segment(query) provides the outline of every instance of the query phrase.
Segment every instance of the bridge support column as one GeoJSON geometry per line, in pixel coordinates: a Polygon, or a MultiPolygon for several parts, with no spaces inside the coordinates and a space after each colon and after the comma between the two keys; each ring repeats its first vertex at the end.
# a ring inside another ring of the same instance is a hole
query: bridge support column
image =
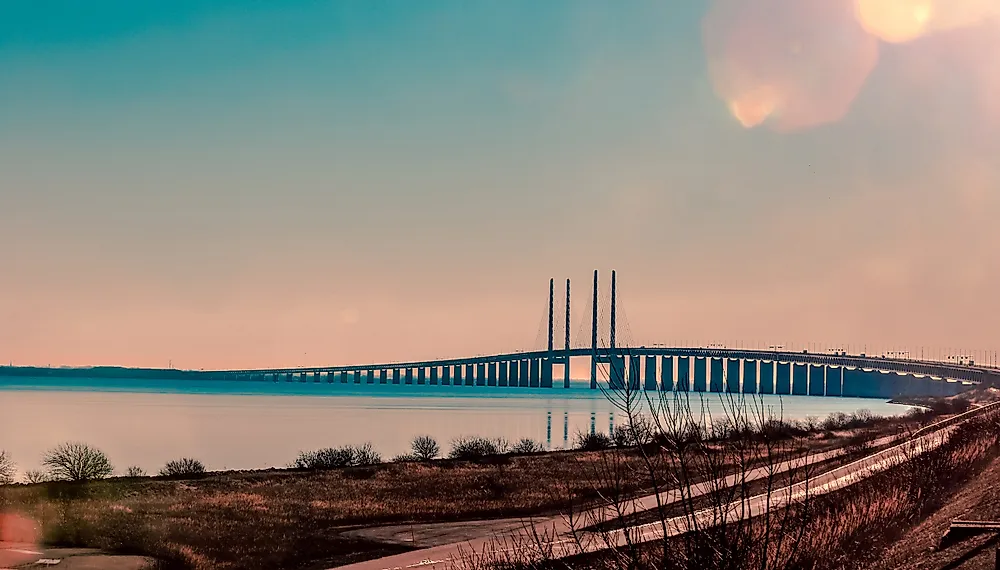
{"type": "Polygon", "coordinates": [[[475,383],[474,372],[474,368],[472,364],[465,364],[464,379],[466,386],[473,386],[475,383]]]}
{"type": "Polygon", "coordinates": [[[643,386],[644,390],[651,391],[657,390],[657,357],[653,355],[644,355],[645,365],[645,374],[643,386]]]}
{"type": "Polygon", "coordinates": [[[541,388],[553,388],[553,363],[551,358],[544,358],[539,360],[541,371],[541,388]]]}
{"type": "Polygon", "coordinates": [[[446,365],[441,367],[441,385],[451,385],[451,367],[446,365]]]}
{"type": "Polygon", "coordinates": [[[489,362],[491,363],[487,363],[487,386],[497,386],[497,381],[498,363],[494,362],[489,362]]]}
{"type": "Polygon", "coordinates": [[[694,357],[694,368],[693,391],[698,392],[706,392],[706,374],[707,362],[705,357],[694,357]]]}
{"type": "Polygon", "coordinates": [[[534,388],[538,388],[540,385],[540,361],[536,358],[532,358],[529,362],[530,369],[529,370],[529,387],[534,388]]]}
{"type": "Polygon", "coordinates": [[[691,359],[686,356],[681,356],[677,358],[677,362],[676,391],[687,392],[691,390],[691,359]]]}
{"type": "Polygon", "coordinates": [[[639,355],[628,356],[628,383],[630,390],[635,391],[641,390],[642,386],[641,379],[641,356],[639,355]]]}
{"type": "Polygon", "coordinates": [[[838,397],[843,395],[842,388],[844,366],[828,366],[826,369],[826,396],[836,396],[838,397]]]}
{"type": "Polygon", "coordinates": [[[720,393],[724,391],[724,361],[720,358],[711,358],[709,364],[709,391],[715,393],[720,393]]]}
{"type": "Polygon", "coordinates": [[[825,366],[813,364],[809,366],[808,376],[809,396],[824,396],[826,392],[825,385],[825,366]]]}
{"type": "Polygon", "coordinates": [[[742,392],[746,394],[754,394],[758,393],[758,360],[744,360],[743,363],[742,388],[742,392]]]}
{"type": "Polygon", "coordinates": [[[530,387],[529,370],[529,360],[519,360],[519,366],[518,385],[521,387],[530,387]]]}
{"type": "Polygon", "coordinates": [[[438,385],[439,367],[434,365],[430,370],[430,385],[438,385]]]}
{"type": "Polygon", "coordinates": [[[774,383],[774,373],[775,363],[772,361],[760,361],[759,383],[758,394],[775,394],[774,383]]]}
{"type": "Polygon", "coordinates": [[[388,376],[388,371],[385,369],[381,369],[379,372],[379,383],[382,384],[387,384],[388,376]]]}
{"type": "Polygon", "coordinates": [[[361,383],[362,375],[362,371],[360,370],[354,370],[353,373],[353,380],[355,384],[359,384],[361,383]]]}
{"type": "Polygon", "coordinates": [[[462,366],[457,364],[453,366],[454,370],[454,375],[453,384],[456,386],[464,385],[463,372],[462,366]]]}
{"type": "Polygon", "coordinates": [[[726,368],[725,389],[727,393],[740,393],[740,359],[727,359],[726,364],[726,368]]]}
{"type": "Polygon", "coordinates": [[[806,364],[793,363],[792,368],[792,395],[808,395],[808,372],[806,364]]]}
{"type": "Polygon", "coordinates": [[[406,368],[405,371],[405,384],[410,385],[414,384],[413,383],[413,369],[411,368],[406,368]]]}
{"type": "Polygon", "coordinates": [[[476,380],[475,384],[478,386],[484,386],[487,384],[486,377],[486,368],[485,363],[478,363],[476,366],[476,380]]]}
{"type": "Polygon", "coordinates": [[[569,389],[571,386],[571,359],[567,348],[567,356],[565,357],[564,368],[564,380],[563,385],[564,389],[569,389]]]}
{"type": "Polygon", "coordinates": [[[660,362],[660,389],[663,391],[674,391],[674,359],[670,356],[662,356],[660,362]]]}
{"type": "Polygon", "coordinates": [[[506,387],[510,385],[517,386],[516,373],[516,366],[512,366],[511,361],[505,361],[500,363],[499,372],[498,385],[502,387],[506,387]]]}
{"type": "Polygon", "coordinates": [[[399,385],[401,381],[401,369],[396,368],[392,370],[392,384],[399,385]]]}
{"type": "Polygon", "coordinates": [[[777,366],[775,394],[780,395],[791,395],[791,373],[792,363],[778,362],[777,366]]]}
{"type": "Polygon", "coordinates": [[[368,384],[374,384],[375,380],[375,370],[366,370],[366,380],[368,384]]]}
{"type": "Polygon", "coordinates": [[[426,385],[426,367],[420,367],[417,371],[417,385],[426,385]]]}

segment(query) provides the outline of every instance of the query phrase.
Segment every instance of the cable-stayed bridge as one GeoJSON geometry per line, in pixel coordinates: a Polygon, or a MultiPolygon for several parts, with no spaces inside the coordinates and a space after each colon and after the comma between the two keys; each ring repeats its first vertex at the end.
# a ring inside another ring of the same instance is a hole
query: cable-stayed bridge
{"type": "MultiPolygon", "coordinates": [[[[549,280],[546,346],[542,349],[483,356],[397,363],[245,370],[191,371],[164,369],[90,368],[87,375],[144,378],[249,381],[456,386],[486,386],[501,389],[571,387],[571,363],[589,361],[590,389],[600,388],[692,392],[889,398],[901,396],[952,395],[981,384],[1000,385],[1000,369],[979,365],[860,354],[851,355],[842,350],[829,353],[784,350],[773,346],[769,350],[713,347],[621,346],[615,271],[611,278],[607,342],[599,334],[602,304],[599,299],[598,274],[595,270],[592,288],[590,346],[571,346],[570,280],[566,284],[564,337],[562,347],[555,346],[555,281],[549,280]]],[[[63,376],[73,370],[1,367],[0,375],[63,376]]]]}

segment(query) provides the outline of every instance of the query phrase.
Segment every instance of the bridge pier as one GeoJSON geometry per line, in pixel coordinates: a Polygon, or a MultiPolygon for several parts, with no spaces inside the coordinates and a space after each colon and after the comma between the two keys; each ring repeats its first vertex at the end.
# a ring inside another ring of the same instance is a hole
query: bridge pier
{"type": "Polygon", "coordinates": [[[475,384],[478,386],[484,386],[487,384],[486,379],[486,367],[484,363],[477,363],[476,366],[476,380],[475,384]]]}
{"type": "Polygon", "coordinates": [[[539,360],[535,358],[531,358],[529,361],[530,370],[529,368],[529,387],[534,388],[538,388],[540,384],[539,360]]]}
{"type": "Polygon", "coordinates": [[[645,375],[643,383],[644,390],[649,391],[655,391],[658,389],[657,380],[657,357],[653,355],[644,355],[645,375]]]}
{"type": "Polygon", "coordinates": [[[530,387],[529,372],[529,360],[520,360],[518,363],[518,387],[530,387]]]}
{"type": "Polygon", "coordinates": [[[413,385],[413,368],[406,368],[404,375],[404,381],[406,385],[413,385]]]}
{"type": "Polygon", "coordinates": [[[430,385],[439,385],[439,366],[433,366],[430,370],[430,385]]]}
{"type": "Polygon", "coordinates": [[[706,392],[706,373],[707,363],[705,357],[694,357],[694,369],[693,388],[695,392],[706,392]]]}
{"type": "Polygon", "coordinates": [[[777,370],[776,374],[777,378],[776,381],[775,394],[780,395],[791,395],[791,362],[779,362],[776,364],[777,370]]]}
{"type": "Polygon", "coordinates": [[[451,385],[451,367],[447,365],[441,366],[441,385],[451,385]]]}
{"type": "Polygon", "coordinates": [[[709,360],[709,371],[710,375],[709,380],[709,391],[713,393],[720,393],[724,391],[724,363],[723,359],[714,357],[709,360]]]}
{"type": "Polygon", "coordinates": [[[759,361],[754,359],[745,359],[743,362],[742,391],[745,394],[758,394],[758,365],[759,361]]]}
{"type": "Polygon", "coordinates": [[[808,370],[808,391],[810,396],[824,396],[826,391],[825,380],[825,366],[821,365],[811,364],[808,370]]]}
{"type": "Polygon", "coordinates": [[[388,378],[388,372],[385,368],[379,370],[379,383],[382,384],[387,384],[388,378]]]}
{"type": "Polygon", "coordinates": [[[453,385],[458,386],[464,385],[463,370],[461,365],[453,365],[453,385]]]}
{"type": "Polygon", "coordinates": [[[464,382],[466,386],[472,386],[475,384],[474,369],[473,364],[466,364],[464,367],[464,382]]]}
{"type": "Polygon", "coordinates": [[[497,386],[497,381],[498,363],[492,362],[487,364],[487,385],[493,387],[497,386]]]}
{"type": "Polygon", "coordinates": [[[808,395],[808,374],[807,365],[797,363],[793,363],[792,368],[792,395],[808,395]]]}
{"type": "Polygon", "coordinates": [[[660,386],[660,391],[674,391],[674,359],[670,356],[661,356],[659,364],[660,386]]]}
{"type": "Polygon", "coordinates": [[[725,389],[727,393],[740,393],[740,360],[738,359],[731,358],[726,360],[726,368],[725,389]]]}
{"type": "Polygon", "coordinates": [[[839,397],[842,396],[842,387],[844,366],[828,366],[826,369],[826,395],[839,397]]]}
{"type": "Polygon", "coordinates": [[[426,368],[422,366],[417,369],[417,385],[426,385],[426,368]]]}
{"type": "Polygon", "coordinates": [[[691,360],[688,356],[679,356],[677,359],[677,373],[675,383],[675,391],[687,392],[691,391],[692,385],[691,380],[692,376],[691,369],[692,365],[691,360]]]}
{"type": "Polygon", "coordinates": [[[539,360],[541,371],[541,388],[553,388],[553,362],[551,358],[544,358],[539,360]]]}

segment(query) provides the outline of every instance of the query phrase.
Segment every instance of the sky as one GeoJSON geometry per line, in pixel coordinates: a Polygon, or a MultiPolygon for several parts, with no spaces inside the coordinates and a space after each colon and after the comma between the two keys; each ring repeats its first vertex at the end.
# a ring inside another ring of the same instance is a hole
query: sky
{"type": "Polygon", "coordinates": [[[539,347],[549,279],[573,279],[573,337],[586,344],[592,271],[600,268],[604,291],[611,268],[617,270],[624,335],[630,342],[855,347],[941,351],[994,350],[1000,342],[1000,270],[995,249],[1000,195],[1000,0],[717,0],[663,1],[523,0],[175,0],[171,2],[36,0],[0,3],[0,358],[15,364],[236,368],[363,363],[484,354],[539,347]]]}

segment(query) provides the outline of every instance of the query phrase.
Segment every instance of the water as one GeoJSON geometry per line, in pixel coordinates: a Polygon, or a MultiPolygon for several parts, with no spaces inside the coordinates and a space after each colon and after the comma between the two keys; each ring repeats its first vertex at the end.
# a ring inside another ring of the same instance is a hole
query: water
{"type": "MultiPolygon", "coordinates": [[[[445,452],[456,436],[503,437],[511,441],[529,437],[553,449],[572,447],[577,432],[608,431],[617,409],[599,392],[585,388],[549,389],[437,386],[351,385],[300,383],[106,380],[82,378],[44,379],[0,378],[0,449],[5,449],[18,464],[20,472],[37,468],[43,451],[63,441],[83,441],[101,448],[109,455],[120,473],[132,464],[154,473],[167,461],[181,457],[199,458],[211,469],[252,469],[287,466],[300,451],[347,444],[372,443],[385,459],[407,452],[413,436],[425,434],[436,438],[445,452]]],[[[837,411],[851,412],[864,408],[881,415],[901,414],[908,408],[871,399],[765,396],[764,404],[781,410],[786,419],[822,417],[837,411]]],[[[706,395],[704,402],[717,411],[721,405],[718,395],[706,395]]]]}

